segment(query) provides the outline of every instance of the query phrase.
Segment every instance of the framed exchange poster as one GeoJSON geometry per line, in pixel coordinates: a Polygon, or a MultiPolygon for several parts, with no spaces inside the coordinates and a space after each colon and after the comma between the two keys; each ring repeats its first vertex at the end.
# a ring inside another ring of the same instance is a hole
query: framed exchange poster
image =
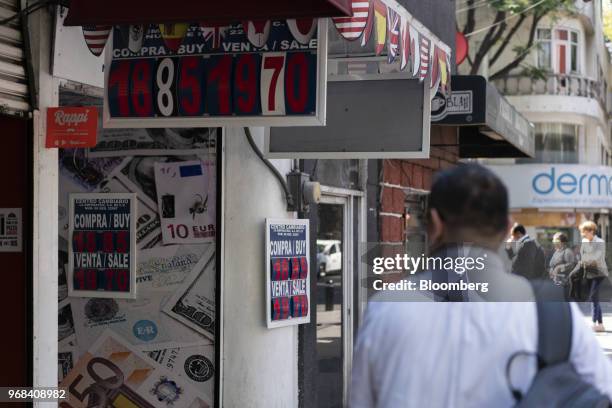
{"type": "Polygon", "coordinates": [[[68,295],[80,297],[126,298],[136,298],[136,207],[137,203],[136,194],[126,193],[116,194],[70,194],[69,207],[69,241],[68,295]]]}
{"type": "Polygon", "coordinates": [[[267,328],[273,328],[310,322],[310,295],[309,262],[310,251],[309,238],[309,220],[299,219],[266,219],[266,298],[267,328]]]}

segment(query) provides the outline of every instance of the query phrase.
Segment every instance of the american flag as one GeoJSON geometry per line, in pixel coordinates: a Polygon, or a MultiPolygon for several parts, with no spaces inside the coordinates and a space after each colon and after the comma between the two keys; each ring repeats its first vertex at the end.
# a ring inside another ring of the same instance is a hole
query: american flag
{"type": "Polygon", "coordinates": [[[431,44],[431,40],[424,35],[420,34],[420,64],[419,77],[420,81],[424,81],[428,74],[430,61],[431,44]]]}
{"type": "Polygon", "coordinates": [[[220,48],[223,39],[226,35],[229,27],[220,25],[205,24],[201,24],[202,31],[205,41],[211,41],[211,48],[216,49],[220,48]]]}
{"type": "Polygon", "coordinates": [[[91,53],[97,57],[101,55],[103,51],[111,30],[112,28],[111,26],[103,25],[91,25],[87,26],[83,26],[82,29],[85,41],[91,53]]]}
{"type": "Polygon", "coordinates": [[[368,22],[368,19],[370,7],[370,0],[351,0],[352,13],[352,17],[341,17],[331,18],[341,36],[348,40],[356,40],[361,36],[368,22]]]}
{"type": "Polygon", "coordinates": [[[392,8],[388,6],[388,15],[387,19],[388,29],[388,62],[392,63],[399,54],[400,40],[399,29],[400,31],[400,15],[392,8]]]}

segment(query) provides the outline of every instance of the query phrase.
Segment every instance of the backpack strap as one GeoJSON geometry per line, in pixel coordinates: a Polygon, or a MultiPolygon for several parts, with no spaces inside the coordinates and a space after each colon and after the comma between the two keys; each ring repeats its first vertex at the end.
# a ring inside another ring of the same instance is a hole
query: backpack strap
{"type": "Polygon", "coordinates": [[[548,365],[552,365],[567,361],[570,357],[572,338],[572,317],[570,304],[564,300],[563,294],[560,288],[547,282],[532,282],[537,306],[538,336],[538,360],[539,370],[548,365]]]}

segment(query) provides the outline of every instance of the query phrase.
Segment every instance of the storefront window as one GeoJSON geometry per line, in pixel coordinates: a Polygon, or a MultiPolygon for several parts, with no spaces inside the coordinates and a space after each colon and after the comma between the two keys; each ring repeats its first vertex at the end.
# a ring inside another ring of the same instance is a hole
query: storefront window
{"type": "Polygon", "coordinates": [[[537,30],[537,40],[538,44],[537,53],[537,67],[547,71],[553,71],[559,74],[575,74],[579,73],[579,34],[575,31],[564,29],[555,29],[553,38],[553,30],[545,28],[541,28],[537,30]]]}
{"type": "MultiPolygon", "coordinates": [[[[216,266],[217,144],[220,131],[214,128],[192,129],[99,129],[97,147],[89,149],[59,149],[59,309],[58,380],[61,387],[70,388],[95,384],[97,390],[112,399],[103,404],[110,406],[171,406],[180,398],[187,407],[209,407],[215,404],[217,314],[217,270],[216,266]],[[113,378],[111,391],[108,380],[95,380],[99,378],[113,378]],[[109,377],[111,370],[117,377],[109,377]]],[[[72,106],[81,104],[96,105],[101,102],[94,98],[87,99],[60,92],[60,103],[72,106]]]]}
{"type": "Polygon", "coordinates": [[[564,163],[569,164],[574,163],[578,163],[578,131],[579,127],[575,125],[552,123],[535,123],[535,132],[536,157],[532,159],[517,159],[517,163],[564,163]]]}

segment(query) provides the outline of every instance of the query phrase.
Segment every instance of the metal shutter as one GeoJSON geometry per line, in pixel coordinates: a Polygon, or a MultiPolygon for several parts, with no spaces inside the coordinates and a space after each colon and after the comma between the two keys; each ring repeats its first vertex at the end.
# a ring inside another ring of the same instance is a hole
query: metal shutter
{"type": "MultiPolygon", "coordinates": [[[[0,110],[17,111],[26,111],[30,110],[29,101],[28,82],[25,67],[25,60],[23,40],[21,25],[21,20],[18,18],[5,25],[0,26],[0,110]]],[[[0,0],[0,19],[4,19],[13,15],[20,10],[20,0],[0,0]]]]}

